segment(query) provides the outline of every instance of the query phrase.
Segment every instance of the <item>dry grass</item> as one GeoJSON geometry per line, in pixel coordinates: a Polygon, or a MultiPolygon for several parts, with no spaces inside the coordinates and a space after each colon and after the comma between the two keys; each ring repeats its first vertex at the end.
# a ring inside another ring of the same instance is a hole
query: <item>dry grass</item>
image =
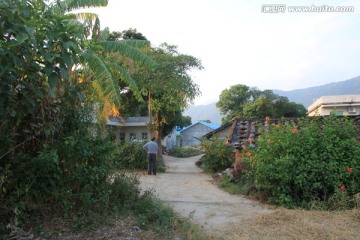
{"type": "Polygon", "coordinates": [[[151,230],[144,230],[139,228],[136,224],[136,219],[129,217],[130,218],[120,219],[109,226],[100,227],[94,230],[83,231],[79,232],[72,232],[70,225],[68,228],[64,222],[59,222],[56,224],[56,222],[49,223],[46,227],[47,230],[55,230],[59,233],[49,236],[38,236],[35,238],[40,240],[45,239],[68,240],[83,240],[87,239],[96,240],[110,240],[133,239],[141,240],[154,239],[160,239],[161,235],[151,230]],[[57,225],[50,226],[55,224],[57,225]]]}
{"type": "Polygon", "coordinates": [[[255,240],[265,239],[268,240],[300,240],[307,239],[305,240],[325,239],[338,240],[342,239],[347,240],[360,240],[360,209],[355,210],[335,212],[296,210],[278,209],[273,213],[257,218],[242,221],[238,226],[232,227],[232,234],[225,239],[242,240],[248,239],[255,240]]]}

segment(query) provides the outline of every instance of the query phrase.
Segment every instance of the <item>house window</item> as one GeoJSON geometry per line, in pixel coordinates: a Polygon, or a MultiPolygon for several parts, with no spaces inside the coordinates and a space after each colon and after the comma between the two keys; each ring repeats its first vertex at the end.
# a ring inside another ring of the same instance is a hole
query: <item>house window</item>
{"type": "Polygon", "coordinates": [[[122,141],[126,140],[125,139],[125,133],[124,132],[120,132],[119,136],[119,140],[122,141]]]}
{"type": "Polygon", "coordinates": [[[330,114],[331,115],[339,116],[343,116],[343,111],[331,111],[330,114]]]}
{"type": "Polygon", "coordinates": [[[147,132],[143,132],[142,134],[142,138],[143,140],[147,140],[148,139],[148,135],[147,132]]]}
{"type": "Polygon", "coordinates": [[[130,141],[132,141],[136,139],[136,134],[134,133],[130,133],[130,141]]]}

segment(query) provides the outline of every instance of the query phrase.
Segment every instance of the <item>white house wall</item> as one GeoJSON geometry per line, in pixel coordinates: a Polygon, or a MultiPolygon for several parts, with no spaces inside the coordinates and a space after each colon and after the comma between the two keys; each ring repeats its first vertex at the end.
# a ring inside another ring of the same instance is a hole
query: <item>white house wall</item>
{"type": "Polygon", "coordinates": [[[201,141],[198,139],[200,139],[206,134],[214,130],[204,125],[199,123],[181,132],[181,145],[184,146],[196,146],[201,144],[201,141]]]}
{"type": "Polygon", "coordinates": [[[323,96],[316,100],[313,104],[308,107],[308,116],[325,116],[329,115],[333,112],[342,113],[341,115],[345,116],[358,115],[360,114],[360,95],[340,95],[338,96],[323,96]],[[356,111],[349,111],[349,107],[350,108],[356,111]]]}

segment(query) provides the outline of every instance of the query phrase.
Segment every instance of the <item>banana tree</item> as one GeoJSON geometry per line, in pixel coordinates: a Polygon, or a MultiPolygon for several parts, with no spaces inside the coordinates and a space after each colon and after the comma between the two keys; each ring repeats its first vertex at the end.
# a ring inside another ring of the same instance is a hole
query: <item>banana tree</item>
{"type": "Polygon", "coordinates": [[[81,77],[81,81],[91,81],[96,99],[98,103],[99,116],[106,119],[110,116],[118,116],[121,103],[119,84],[120,81],[123,81],[133,93],[138,101],[142,101],[142,97],[138,88],[128,71],[122,64],[124,58],[130,59],[150,67],[155,67],[156,63],[150,58],[138,49],[150,43],[144,40],[102,41],[100,27],[100,22],[96,14],[83,12],[75,12],[73,11],[91,7],[102,7],[108,4],[108,0],[59,0],[49,5],[50,9],[55,13],[60,14],[71,14],[74,18],[74,23],[81,27],[85,34],[84,44],[82,51],[79,56],[81,61],[78,65],[72,68],[72,74],[81,77]]]}

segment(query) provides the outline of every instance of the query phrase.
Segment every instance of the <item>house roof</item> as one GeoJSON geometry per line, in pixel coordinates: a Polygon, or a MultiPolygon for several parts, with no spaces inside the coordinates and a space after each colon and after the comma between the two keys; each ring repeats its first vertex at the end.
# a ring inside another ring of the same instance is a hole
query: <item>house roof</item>
{"type": "Polygon", "coordinates": [[[197,122],[200,123],[214,130],[220,127],[220,125],[219,124],[204,122],[205,121],[201,121],[197,122]]]}
{"type": "Polygon", "coordinates": [[[111,119],[107,120],[107,125],[116,126],[147,126],[149,118],[147,117],[133,117],[121,118],[115,117],[113,118],[109,118],[111,119]]]}
{"type": "Polygon", "coordinates": [[[205,122],[203,121],[198,121],[198,122],[191,125],[181,130],[180,133],[191,128],[196,125],[201,124],[214,130],[215,129],[219,128],[221,126],[218,124],[205,122]]]}
{"type": "MultiPolygon", "coordinates": [[[[228,139],[228,143],[234,147],[241,146],[241,142],[246,142],[248,138],[256,139],[260,134],[260,128],[262,128],[272,124],[278,124],[282,121],[285,121],[286,124],[290,124],[295,126],[299,120],[298,118],[270,119],[272,120],[267,121],[264,119],[258,120],[260,119],[246,119],[238,118],[233,120],[231,129],[229,135],[228,139]]],[[[360,141],[360,116],[345,116],[352,120],[355,126],[359,129],[358,132],[357,137],[360,141]]],[[[318,117],[309,117],[311,119],[318,117]]],[[[325,115],[321,117],[326,117],[325,115]]],[[[337,117],[342,117],[341,115],[337,117]]]]}
{"type": "Polygon", "coordinates": [[[232,126],[234,120],[233,120],[229,122],[210,132],[204,135],[203,137],[209,138],[213,137],[213,135],[220,131],[221,131],[232,126]]]}

